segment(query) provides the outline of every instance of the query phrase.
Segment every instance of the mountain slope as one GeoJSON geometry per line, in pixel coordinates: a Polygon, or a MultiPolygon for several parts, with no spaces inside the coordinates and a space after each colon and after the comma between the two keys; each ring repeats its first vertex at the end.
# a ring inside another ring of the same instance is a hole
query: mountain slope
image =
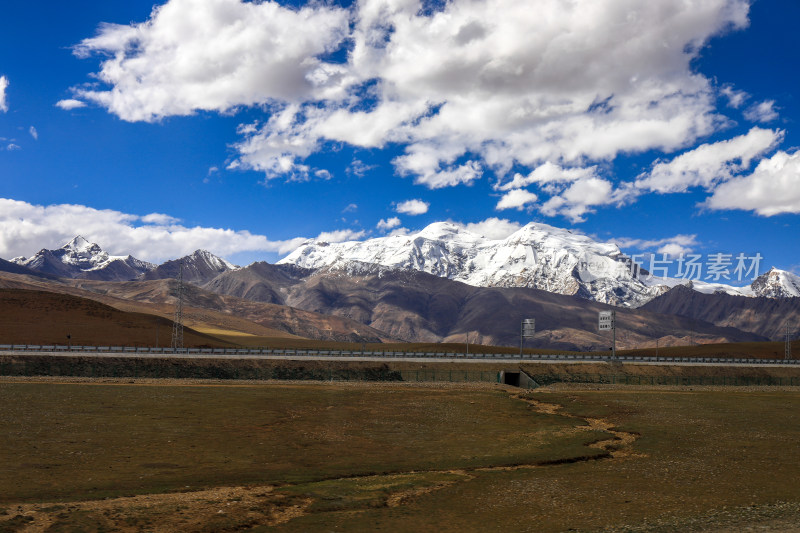
{"type": "MultiPolygon", "coordinates": [[[[163,317],[139,312],[123,311],[91,299],[46,291],[14,289],[0,289],[0,339],[7,344],[38,344],[109,345],[146,346],[169,343],[172,321],[163,317]]],[[[209,346],[214,347],[226,347],[230,344],[187,327],[184,333],[184,340],[187,347],[209,346]]]]}
{"type": "MultiPolygon", "coordinates": [[[[371,342],[394,341],[398,339],[368,326],[346,318],[326,315],[281,305],[271,305],[213,293],[187,283],[185,287],[184,321],[187,325],[202,330],[229,330],[265,337],[298,337],[314,339],[356,342],[371,342]]],[[[174,280],[111,282],[91,280],[63,280],[56,282],[8,273],[0,273],[0,288],[10,288],[48,291],[92,299],[125,311],[154,313],[169,319],[173,316],[178,283],[174,280]]]]}
{"type": "Polygon", "coordinates": [[[39,272],[6,260],[0,258],[0,272],[4,272],[16,274],[32,276],[35,277],[55,280],[57,277],[53,275],[39,272]]]}
{"type": "Polygon", "coordinates": [[[276,265],[263,262],[256,262],[246,267],[233,271],[225,272],[204,285],[204,289],[217,293],[231,295],[250,300],[267,303],[281,304],[285,303],[288,288],[299,283],[314,272],[312,270],[300,268],[293,265],[276,265]]]}
{"type": "Polygon", "coordinates": [[[757,334],[772,340],[779,340],[783,338],[787,320],[793,329],[800,327],[800,298],[778,298],[734,296],[726,294],[703,294],[684,286],[678,286],[641,307],[642,310],[689,317],[713,323],[725,327],[732,327],[757,334]]]}
{"type": "MultiPolygon", "coordinates": [[[[518,346],[520,321],[524,318],[536,318],[538,335],[526,345],[565,349],[606,349],[610,339],[597,331],[597,312],[609,309],[603,304],[529,288],[476,287],[414,270],[387,270],[377,274],[350,275],[340,271],[323,269],[312,273],[302,270],[288,271],[274,265],[263,264],[256,268],[246,267],[219,277],[205,287],[219,291],[226,290],[239,297],[263,297],[279,303],[323,314],[335,315],[361,322],[397,338],[414,342],[465,341],[469,334],[471,342],[518,346]]],[[[760,336],[681,317],[664,316],[637,310],[618,310],[620,323],[618,338],[620,346],[633,347],[664,339],[662,345],[689,342],[692,337],[701,342],[746,341],[763,340],[760,336]]]]}

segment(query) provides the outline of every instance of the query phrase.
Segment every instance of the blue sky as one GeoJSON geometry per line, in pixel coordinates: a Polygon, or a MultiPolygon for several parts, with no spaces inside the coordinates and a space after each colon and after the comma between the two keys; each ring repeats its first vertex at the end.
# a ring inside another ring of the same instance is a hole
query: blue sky
{"type": "Polygon", "coordinates": [[[409,0],[368,0],[352,3],[244,3],[238,0],[171,0],[167,3],[88,1],[8,4],[0,24],[0,257],[8,258],[58,246],[78,232],[112,251],[159,262],[203,247],[242,265],[261,258],[273,262],[306,238],[361,239],[414,230],[443,219],[479,226],[498,238],[533,220],[618,242],[625,252],[762,254],[764,267],[800,270],[796,243],[800,205],[799,107],[797,97],[800,38],[792,26],[800,15],[800,4],[792,0],[706,0],[645,3],[629,0],[539,1],[534,11],[528,3],[495,0],[422,4],[409,0]]]}

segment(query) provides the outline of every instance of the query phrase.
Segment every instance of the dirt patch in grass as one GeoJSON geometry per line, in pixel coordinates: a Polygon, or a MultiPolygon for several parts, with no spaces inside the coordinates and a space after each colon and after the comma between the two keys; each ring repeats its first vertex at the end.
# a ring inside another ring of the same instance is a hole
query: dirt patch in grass
{"type": "Polygon", "coordinates": [[[225,487],[199,491],[117,498],[102,500],[73,502],[57,507],[44,504],[21,504],[13,506],[17,516],[4,522],[0,519],[0,531],[15,524],[23,524],[26,531],[148,531],[209,531],[236,530],[257,525],[272,526],[286,522],[305,513],[312,500],[306,498],[276,493],[271,486],[259,487],[225,487]]]}

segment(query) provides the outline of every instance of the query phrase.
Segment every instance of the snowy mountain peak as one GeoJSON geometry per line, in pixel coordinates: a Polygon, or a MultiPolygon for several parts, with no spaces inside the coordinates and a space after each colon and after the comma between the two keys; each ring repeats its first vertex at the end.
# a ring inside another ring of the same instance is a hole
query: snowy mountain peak
{"type": "Polygon", "coordinates": [[[752,283],[751,288],[756,296],[763,296],[773,298],[800,297],[800,277],[792,273],[772,267],[769,271],[761,275],[752,283]]]}
{"type": "Polygon", "coordinates": [[[184,281],[197,284],[204,283],[225,272],[239,269],[239,267],[205,250],[197,250],[191,254],[181,258],[168,261],[143,275],[141,279],[148,280],[176,278],[181,274],[184,281]]]}
{"type": "Polygon", "coordinates": [[[219,257],[208,251],[199,249],[194,252],[190,257],[196,261],[203,261],[210,267],[215,270],[221,271],[234,270],[241,268],[231,263],[223,258],[219,257]]]}
{"type": "Polygon", "coordinates": [[[90,242],[82,236],[78,235],[70,241],[60,248],[65,250],[80,253],[85,253],[90,251],[99,250],[101,251],[100,247],[96,244],[90,242]]]}
{"type": "Polygon", "coordinates": [[[42,249],[30,258],[17,258],[12,262],[42,272],[62,277],[107,280],[117,281],[134,279],[143,273],[153,269],[156,266],[129,256],[112,256],[98,245],[91,242],[79,235],[61,247],[54,250],[42,249]]]}

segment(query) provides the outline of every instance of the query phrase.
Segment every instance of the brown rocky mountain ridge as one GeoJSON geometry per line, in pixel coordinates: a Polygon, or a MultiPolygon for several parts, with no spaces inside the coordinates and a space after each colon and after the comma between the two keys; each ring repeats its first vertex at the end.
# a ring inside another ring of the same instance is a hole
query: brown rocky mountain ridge
{"type": "Polygon", "coordinates": [[[693,290],[688,287],[679,285],[644,305],[641,309],[657,313],[683,316],[705,321],[721,326],[735,328],[757,334],[772,340],[782,340],[785,335],[785,328],[788,321],[791,332],[800,329],[800,297],[778,298],[733,296],[725,293],[705,294],[693,290]]]}
{"type": "Polygon", "coordinates": [[[731,328],[718,327],[705,321],[632,309],[613,308],[607,305],[530,288],[488,288],[476,287],[417,271],[386,271],[378,275],[350,276],[338,271],[311,271],[293,266],[256,263],[248,267],[224,273],[203,286],[210,291],[286,305],[320,313],[346,317],[371,326],[392,336],[414,342],[465,342],[468,334],[472,343],[518,346],[520,321],[524,318],[536,318],[537,337],[526,342],[527,346],[568,350],[581,349],[606,349],[610,342],[608,334],[602,335],[597,331],[597,315],[600,310],[616,309],[618,321],[618,345],[632,347],[644,345],[656,339],[664,339],[662,345],[688,343],[692,337],[696,342],[736,342],[765,340],[761,336],[731,328]]]}

